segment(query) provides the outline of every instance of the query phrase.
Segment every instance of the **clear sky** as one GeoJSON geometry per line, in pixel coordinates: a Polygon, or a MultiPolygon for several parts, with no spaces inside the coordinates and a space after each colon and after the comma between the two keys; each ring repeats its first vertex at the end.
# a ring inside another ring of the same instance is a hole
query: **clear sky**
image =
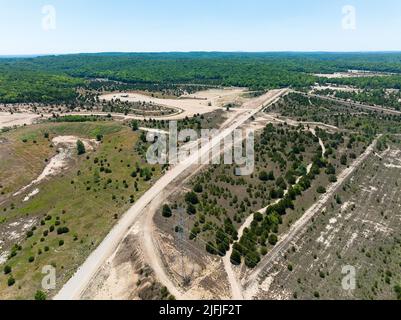
{"type": "Polygon", "coordinates": [[[401,0],[395,0],[42,0],[0,0],[0,55],[93,52],[217,51],[387,51],[394,50],[401,51],[401,0]],[[355,8],[355,21],[349,15],[350,11],[344,15],[342,11],[347,4],[355,8]],[[51,5],[55,10],[55,16],[51,14],[52,10],[42,11],[45,5],[51,5]]]}

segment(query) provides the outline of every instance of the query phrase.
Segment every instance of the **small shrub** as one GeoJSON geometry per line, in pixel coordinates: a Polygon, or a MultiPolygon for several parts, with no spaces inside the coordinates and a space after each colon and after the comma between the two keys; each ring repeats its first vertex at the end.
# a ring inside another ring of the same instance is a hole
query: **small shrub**
{"type": "Polygon", "coordinates": [[[78,155],[82,155],[86,153],[85,147],[82,141],[80,140],[78,140],[77,143],[77,149],[78,155]]]}
{"type": "Polygon", "coordinates": [[[170,207],[166,204],[163,207],[162,212],[162,216],[166,218],[170,218],[172,215],[172,211],[170,207]]]}
{"type": "Polygon", "coordinates": [[[10,287],[14,285],[15,283],[15,279],[11,276],[10,276],[7,281],[8,286],[10,287]]]}
{"type": "Polygon", "coordinates": [[[42,291],[38,290],[35,294],[34,299],[38,301],[43,301],[47,299],[47,295],[42,291]]]}
{"type": "Polygon", "coordinates": [[[4,268],[4,274],[6,275],[11,273],[12,272],[12,268],[8,265],[7,264],[4,268]]]}

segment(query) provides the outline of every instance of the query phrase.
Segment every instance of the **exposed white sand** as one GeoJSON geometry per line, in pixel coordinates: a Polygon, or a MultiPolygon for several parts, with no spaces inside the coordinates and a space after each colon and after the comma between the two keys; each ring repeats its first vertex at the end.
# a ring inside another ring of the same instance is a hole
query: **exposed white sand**
{"type": "Polygon", "coordinates": [[[347,92],[361,92],[362,90],[360,89],[347,86],[343,86],[325,85],[319,85],[313,87],[313,90],[318,90],[316,91],[323,90],[329,90],[347,92]]]}
{"type": "Polygon", "coordinates": [[[23,202],[25,202],[29,201],[30,198],[38,194],[40,190],[37,188],[30,193],[24,198],[23,202]]]}
{"type": "MultiPolygon", "coordinates": [[[[187,117],[192,117],[197,114],[202,114],[209,113],[222,108],[225,105],[229,103],[234,103],[242,101],[240,97],[246,90],[239,88],[233,88],[231,89],[215,89],[197,92],[197,93],[182,96],[176,99],[166,99],[156,98],[143,94],[135,92],[131,93],[112,93],[103,95],[98,98],[101,100],[109,101],[114,100],[119,100],[125,102],[141,102],[150,103],[178,110],[176,114],[163,116],[160,118],[173,119],[179,119],[187,117]]],[[[156,119],[160,117],[152,117],[156,119]]]]}
{"type": "Polygon", "coordinates": [[[40,115],[35,114],[31,113],[16,113],[12,114],[8,112],[0,112],[0,129],[8,127],[19,126],[25,125],[23,124],[29,125],[33,123],[39,118],[40,118],[40,115]]]}
{"type": "MultiPolygon", "coordinates": [[[[35,185],[36,185],[48,177],[57,175],[68,167],[68,161],[71,157],[76,147],[77,140],[81,140],[84,144],[86,150],[93,150],[97,143],[95,140],[84,139],[74,136],[58,136],[53,139],[52,142],[54,145],[58,146],[58,153],[53,157],[51,159],[42,172],[37,178],[14,194],[14,196],[18,196],[28,189],[35,185]]],[[[29,201],[30,196],[28,194],[28,199],[29,201]]]]}

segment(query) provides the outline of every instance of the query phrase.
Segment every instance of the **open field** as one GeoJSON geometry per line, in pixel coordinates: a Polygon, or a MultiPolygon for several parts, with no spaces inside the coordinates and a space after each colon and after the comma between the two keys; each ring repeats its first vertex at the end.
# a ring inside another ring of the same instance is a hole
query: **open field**
{"type": "MultiPolygon", "coordinates": [[[[229,104],[241,104],[245,101],[240,97],[246,90],[237,88],[235,89],[215,89],[184,95],[174,99],[152,97],[151,95],[146,95],[142,93],[113,93],[102,95],[98,98],[102,101],[110,101],[115,100],[132,103],[147,103],[152,105],[165,107],[172,110],[172,114],[163,117],[171,120],[176,119],[182,119],[186,117],[192,117],[195,115],[209,113],[223,108],[229,104]]],[[[164,116],[153,115],[154,118],[159,118],[164,116]]]]}
{"type": "Polygon", "coordinates": [[[29,113],[21,113],[11,114],[8,112],[0,112],[0,130],[7,127],[29,125],[33,123],[40,118],[40,116],[35,114],[29,113]]]}
{"type": "Polygon", "coordinates": [[[74,273],[76,269],[107,234],[123,212],[136,201],[162,174],[158,166],[151,167],[133,151],[138,140],[139,134],[120,124],[110,121],[92,123],[46,123],[17,129],[1,135],[0,154],[2,158],[0,172],[1,190],[0,203],[1,235],[0,244],[2,269],[6,264],[13,269],[10,275],[0,274],[0,294],[2,299],[19,298],[32,299],[36,291],[41,288],[42,266],[53,265],[57,270],[57,289],[74,273]],[[87,153],[77,156],[76,139],[82,139],[87,153]],[[15,284],[7,287],[7,281],[11,275],[15,280],[15,284]]]}

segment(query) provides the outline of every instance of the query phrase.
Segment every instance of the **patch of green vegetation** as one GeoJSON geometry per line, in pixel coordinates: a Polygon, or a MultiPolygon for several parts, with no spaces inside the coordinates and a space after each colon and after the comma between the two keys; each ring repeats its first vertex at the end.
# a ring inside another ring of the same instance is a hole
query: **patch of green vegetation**
{"type": "Polygon", "coordinates": [[[93,122],[97,121],[106,120],[107,118],[99,116],[91,116],[71,115],[66,115],[68,116],[63,116],[50,119],[51,122],[93,122]]]}

